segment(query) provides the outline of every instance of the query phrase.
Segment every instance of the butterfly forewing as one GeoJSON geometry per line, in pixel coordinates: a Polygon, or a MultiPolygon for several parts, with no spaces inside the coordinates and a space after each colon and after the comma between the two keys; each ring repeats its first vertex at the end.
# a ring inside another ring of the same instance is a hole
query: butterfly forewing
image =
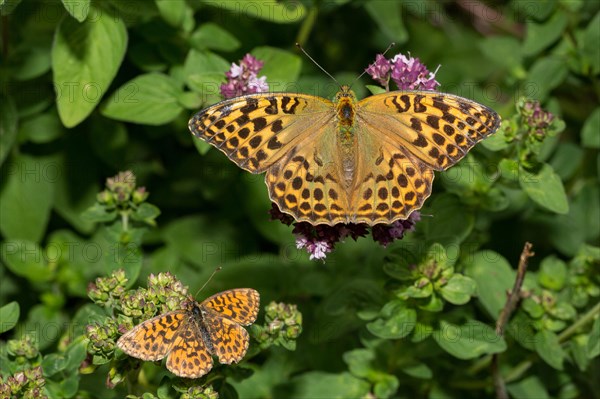
{"type": "Polygon", "coordinates": [[[256,319],[259,310],[260,296],[256,290],[247,288],[243,288],[224,291],[216,294],[204,300],[200,306],[210,310],[237,323],[244,325],[252,324],[256,319]]]}
{"type": "Polygon", "coordinates": [[[183,324],[187,324],[185,311],[179,311],[166,313],[148,320],[138,325],[120,337],[117,342],[117,346],[129,355],[147,361],[156,361],[162,359],[167,355],[176,339],[179,331],[183,324]]]}
{"type": "Polygon", "coordinates": [[[195,136],[213,145],[223,152],[239,166],[253,173],[263,172],[305,137],[310,136],[314,125],[318,126],[333,118],[333,103],[328,100],[306,95],[290,93],[280,94],[258,94],[243,96],[220,102],[196,114],[189,122],[189,128],[195,136]]]}
{"type": "Polygon", "coordinates": [[[496,131],[500,124],[500,116],[489,108],[473,101],[458,96],[427,91],[399,91],[370,96],[360,101],[357,106],[357,114],[369,128],[376,140],[383,140],[384,137],[409,151],[434,170],[445,170],[459,161],[475,144],[496,131]]]}

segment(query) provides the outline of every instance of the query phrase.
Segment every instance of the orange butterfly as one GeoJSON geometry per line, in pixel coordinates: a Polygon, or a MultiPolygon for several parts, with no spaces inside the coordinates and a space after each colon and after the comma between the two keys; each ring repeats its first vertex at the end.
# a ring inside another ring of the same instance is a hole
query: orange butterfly
{"type": "Polygon", "coordinates": [[[184,309],[163,314],[141,323],[120,337],[116,345],[129,355],[147,361],[156,361],[167,357],[166,366],[175,375],[188,378],[198,378],[208,373],[213,367],[213,354],[223,364],[237,363],[244,357],[249,345],[249,334],[241,325],[247,326],[255,322],[259,309],[260,295],[255,289],[241,288],[220,292],[199,303],[192,298],[186,303],[184,309]]]}

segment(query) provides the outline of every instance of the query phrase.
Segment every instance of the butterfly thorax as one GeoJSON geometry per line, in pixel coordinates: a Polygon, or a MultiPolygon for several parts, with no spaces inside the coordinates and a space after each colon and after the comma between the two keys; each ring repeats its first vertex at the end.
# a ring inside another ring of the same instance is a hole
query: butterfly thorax
{"type": "Polygon", "coordinates": [[[349,86],[344,85],[336,95],[334,102],[336,111],[338,130],[342,144],[351,144],[354,129],[355,121],[356,96],[352,90],[350,90],[349,86]]]}

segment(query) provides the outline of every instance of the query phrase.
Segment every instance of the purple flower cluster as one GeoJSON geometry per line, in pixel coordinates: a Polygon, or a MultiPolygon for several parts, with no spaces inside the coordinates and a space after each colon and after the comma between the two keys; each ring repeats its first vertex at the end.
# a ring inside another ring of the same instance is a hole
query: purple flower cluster
{"type": "Polygon", "coordinates": [[[406,220],[398,220],[389,225],[382,224],[378,224],[372,227],[372,235],[374,240],[384,247],[385,247],[395,240],[404,238],[404,233],[414,231],[416,222],[420,220],[420,211],[413,211],[406,220]]]}
{"type": "Polygon", "coordinates": [[[544,137],[547,130],[553,121],[555,117],[551,112],[544,111],[538,101],[527,101],[523,106],[522,111],[521,111],[526,123],[530,130],[530,132],[540,139],[544,137]]]}
{"type": "Polygon", "coordinates": [[[401,54],[398,54],[390,60],[386,59],[383,54],[377,54],[375,62],[365,69],[368,74],[388,91],[390,78],[392,79],[400,90],[435,90],[440,84],[435,79],[436,72],[430,72],[425,65],[421,63],[419,59],[401,54]]]}
{"type": "MultiPolygon", "coordinates": [[[[304,248],[310,256],[310,260],[316,259],[323,260],[326,258],[327,254],[331,252],[337,243],[348,237],[356,240],[360,237],[366,236],[368,232],[368,224],[359,223],[361,224],[351,223],[347,224],[341,223],[331,226],[323,224],[313,225],[307,222],[294,222],[293,217],[280,211],[278,207],[273,203],[269,212],[273,220],[278,220],[287,225],[294,225],[293,233],[296,237],[296,245],[298,249],[304,248]]],[[[399,220],[389,225],[381,224],[377,224],[371,228],[371,233],[374,241],[385,247],[397,239],[402,239],[405,233],[414,230],[415,223],[420,219],[420,213],[416,210],[405,220],[399,220]]]]}
{"type": "Polygon", "coordinates": [[[239,63],[239,65],[232,63],[230,70],[226,74],[228,81],[220,86],[220,91],[223,97],[227,99],[247,94],[259,93],[268,91],[269,87],[266,81],[266,76],[258,77],[258,73],[265,63],[247,53],[239,63]]]}

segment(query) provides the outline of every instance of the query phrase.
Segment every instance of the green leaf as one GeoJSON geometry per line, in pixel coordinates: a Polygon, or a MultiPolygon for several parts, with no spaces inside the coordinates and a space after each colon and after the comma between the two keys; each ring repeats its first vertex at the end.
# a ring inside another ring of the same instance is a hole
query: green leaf
{"type": "Polygon", "coordinates": [[[104,116],[117,120],[149,125],[162,125],[172,121],[183,111],[183,107],[179,104],[178,99],[182,92],[176,81],[169,76],[158,73],[150,73],[138,76],[123,85],[104,102],[101,111],[104,116]]]}
{"type": "Polygon", "coordinates": [[[33,306],[29,312],[25,323],[19,323],[15,330],[15,336],[20,336],[23,334],[29,334],[38,344],[38,348],[42,351],[59,340],[64,329],[69,326],[67,319],[59,310],[46,305],[39,304],[33,306]]]}
{"type": "Polygon", "coordinates": [[[44,376],[50,377],[62,371],[66,368],[66,359],[61,355],[54,353],[52,353],[45,356],[44,357],[41,365],[43,370],[44,376]]]}
{"type": "Polygon", "coordinates": [[[557,334],[547,330],[542,330],[535,335],[534,342],[535,349],[539,356],[550,366],[558,370],[562,370],[565,354],[561,346],[557,334]]]}
{"type": "Polygon", "coordinates": [[[374,321],[367,324],[367,329],[373,334],[381,338],[388,339],[398,339],[406,337],[414,329],[416,322],[416,311],[413,309],[407,308],[405,302],[397,300],[395,300],[386,304],[382,309],[380,313],[381,317],[374,321]]]}
{"type": "Polygon", "coordinates": [[[0,15],[5,16],[11,14],[13,11],[21,1],[22,0],[4,0],[0,1],[0,15]]]}
{"type": "Polygon", "coordinates": [[[465,360],[475,358],[485,354],[503,353],[506,349],[506,344],[503,338],[496,334],[494,329],[489,326],[478,321],[473,320],[461,326],[454,325],[442,320],[440,323],[440,328],[434,332],[433,337],[440,347],[454,357],[465,360]]]}
{"type": "Polygon", "coordinates": [[[433,373],[431,369],[427,365],[423,363],[417,363],[419,364],[409,366],[401,367],[401,371],[414,378],[425,379],[430,379],[433,377],[433,373]]]}
{"type": "Polygon", "coordinates": [[[386,35],[388,39],[399,44],[406,42],[408,38],[408,33],[404,25],[402,9],[402,3],[391,1],[371,1],[365,3],[365,8],[371,17],[378,25],[384,35],[386,35]]]}
{"type": "Polygon", "coordinates": [[[562,35],[564,30],[567,25],[567,17],[565,13],[561,11],[558,11],[553,14],[551,18],[542,23],[537,23],[531,20],[528,20],[526,26],[526,35],[522,50],[524,55],[529,56],[536,55],[549,46],[557,41],[562,35]]]}
{"type": "MultiPolygon", "coordinates": [[[[90,0],[61,0],[65,8],[69,14],[79,22],[83,22],[87,17],[90,10],[90,0]]],[[[94,19],[97,15],[95,12],[94,19]]]]}
{"type": "Polygon", "coordinates": [[[378,376],[378,379],[374,386],[374,393],[376,398],[381,398],[383,399],[391,397],[397,391],[399,386],[399,382],[397,377],[389,374],[385,374],[378,376]]]}
{"type": "Polygon", "coordinates": [[[118,215],[116,210],[107,211],[106,207],[97,203],[92,206],[84,211],[82,215],[82,218],[87,221],[98,223],[108,222],[116,220],[118,215]]]}
{"type": "Polygon", "coordinates": [[[20,240],[9,240],[4,242],[0,245],[2,258],[8,269],[18,276],[24,277],[33,282],[40,281],[48,281],[52,277],[53,273],[48,264],[44,255],[42,248],[35,243],[30,241],[20,240]]]}
{"type": "Polygon", "coordinates": [[[348,366],[349,371],[354,375],[360,377],[364,378],[369,376],[369,374],[373,372],[373,367],[372,362],[376,359],[376,355],[373,350],[360,348],[347,352],[343,353],[343,360],[348,366]]]}
{"type": "Polygon", "coordinates": [[[72,371],[77,371],[82,362],[84,361],[87,355],[87,338],[83,336],[78,336],[74,341],[70,343],[65,353],[66,360],[65,369],[72,371]]]}
{"type": "Polygon", "coordinates": [[[467,303],[474,294],[477,288],[477,286],[474,280],[460,274],[455,274],[449,279],[448,283],[441,288],[441,294],[444,299],[449,302],[456,305],[461,305],[467,303]]]}
{"type": "Polygon", "coordinates": [[[544,164],[538,172],[530,172],[522,168],[520,170],[519,179],[520,185],[530,198],[535,202],[546,209],[559,214],[565,214],[569,212],[569,204],[564,187],[560,178],[549,164],[544,164]]]}
{"type": "Polygon", "coordinates": [[[141,270],[143,258],[141,247],[138,243],[134,242],[124,243],[107,240],[101,243],[101,255],[105,265],[104,269],[107,275],[118,269],[123,269],[128,280],[131,285],[137,280],[141,270]]]}
{"type": "Polygon", "coordinates": [[[588,340],[587,345],[587,355],[590,360],[600,355],[600,317],[596,317],[591,329],[588,340]]]}
{"type": "Polygon", "coordinates": [[[301,59],[298,55],[273,47],[263,46],[252,49],[251,54],[265,63],[263,67],[258,74],[258,76],[266,76],[270,91],[297,91],[297,81],[302,65],[301,59]]]}
{"type": "Polygon", "coordinates": [[[560,85],[564,80],[569,72],[566,63],[561,58],[549,56],[540,58],[533,64],[529,72],[526,85],[532,89],[532,92],[528,96],[541,101],[546,99],[551,90],[560,85]]]}
{"type": "Polygon", "coordinates": [[[19,133],[20,141],[27,140],[36,143],[46,143],[54,140],[62,136],[66,132],[56,112],[51,111],[44,113],[38,114],[31,118],[23,121],[19,129],[19,133]]]}
{"type": "MultiPolygon", "coordinates": [[[[15,300],[5,305],[0,308],[0,334],[10,330],[17,324],[20,314],[20,309],[19,305],[15,300]]],[[[2,247],[2,253],[4,253],[4,247],[2,247]]]]}
{"type": "Polygon", "coordinates": [[[132,215],[132,219],[138,221],[142,221],[152,226],[155,226],[156,222],[153,220],[158,217],[161,213],[159,208],[151,204],[147,203],[141,203],[132,215]]]}
{"type": "Polygon", "coordinates": [[[582,129],[581,134],[581,141],[583,146],[587,148],[600,149],[600,107],[597,107],[592,113],[586,120],[582,129]]]}
{"type": "Polygon", "coordinates": [[[531,298],[524,298],[521,303],[521,307],[531,318],[535,319],[539,319],[544,315],[545,311],[542,305],[538,303],[531,298]]]}
{"type": "Polygon", "coordinates": [[[244,17],[250,17],[264,20],[273,23],[294,23],[302,20],[306,15],[306,7],[300,2],[295,1],[283,2],[275,2],[271,0],[257,0],[250,2],[240,2],[226,1],[216,2],[210,1],[206,2],[207,5],[224,9],[232,12],[244,17]]]}
{"type": "Polygon", "coordinates": [[[222,99],[220,92],[220,86],[225,80],[225,73],[230,69],[230,63],[221,57],[209,51],[205,51],[191,50],[188,54],[184,63],[184,68],[185,82],[191,89],[200,94],[203,104],[212,104],[222,99]]]}
{"type": "Polygon", "coordinates": [[[567,275],[567,267],[564,261],[552,255],[543,259],[540,266],[540,270],[538,274],[538,280],[543,287],[556,291],[560,291],[566,283],[567,275]]]}
{"type": "Polygon", "coordinates": [[[294,399],[311,399],[320,398],[335,399],[358,398],[367,395],[370,389],[370,383],[355,377],[351,373],[344,372],[337,374],[329,373],[318,371],[306,372],[291,380],[289,389],[285,392],[294,392],[294,399]]]}
{"type": "Polygon", "coordinates": [[[229,52],[237,50],[241,44],[239,40],[225,29],[214,23],[210,22],[203,24],[191,35],[189,40],[192,47],[198,50],[212,49],[213,50],[229,52]]]}
{"type": "Polygon", "coordinates": [[[58,111],[61,120],[65,126],[70,127],[76,126],[89,115],[100,101],[115,76],[124,57],[127,43],[127,32],[124,24],[120,18],[110,14],[105,10],[99,10],[92,6],[92,11],[95,18],[88,18],[82,24],[70,18],[63,19],[57,28],[52,50],[52,63],[54,86],[56,91],[58,111]]]}
{"type": "Polygon", "coordinates": [[[158,8],[162,18],[170,25],[177,28],[182,28],[183,31],[189,31],[189,28],[193,27],[194,19],[193,11],[185,0],[155,0],[155,3],[158,8]]]}
{"type": "Polygon", "coordinates": [[[541,381],[537,376],[532,376],[523,379],[516,383],[512,383],[507,385],[507,389],[511,396],[516,399],[550,399],[550,395],[548,393],[546,389],[546,383],[541,381]]]}
{"type": "Polygon", "coordinates": [[[433,216],[424,218],[418,224],[419,228],[418,230],[427,240],[427,242],[432,243],[436,242],[441,244],[445,247],[456,246],[462,242],[472,231],[474,224],[474,217],[469,208],[462,204],[459,198],[452,194],[443,193],[431,199],[421,213],[433,216]]]}
{"type": "Polygon", "coordinates": [[[589,341],[589,336],[580,334],[571,338],[568,343],[568,348],[572,356],[572,358],[579,369],[582,372],[586,371],[588,367],[590,362],[590,358],[588,356],[587,345],[589,341]]]}
{"type": "Polygon", "coordinates": [[[492,151],[500,151],[508,148],[509,144],[506,139],[505,130],[506,129],[500,128],[497,132],[483,140],[481,143],[482,146],[492,151]]]}
{"type": "Polygon", "coordinates": [[[595,239],[598,235],[600,231],[600,225],[596,222],[600,217],[600,190],[598,184],[591,181],[582,184],[584,185],[573,197],[569,205],[569,213],[565,215],[545,215],[539,218],[544,221],[544,223],[547,234],[555,248],[569,256],[574,256],[581,247],[582,241],[595,239]],[[566,230],[570,234],[563,234],[566,230]]]}
{"type": "Polygon", "coordinates": [[[0,192],[0,212],[2,219],[0,230],[7,239],[22,239],[37,242],[42,239],[47,226],[51,211],[54,191],[54,184],[59,175],[65,172],[50,158],[35,158],[21,154],[19,157],[15,157],[13,162],[2,170],[3,185],[0,192]]]}
{"type": "Polygon", "coordinates": [[[487,311],[490,317],[494,319],[498,317],[506,302],[506,292],[511,289],[514,283],[515,274],[507,260],[498,253],[490,250],[486,250],[477,252],[466,260],[464,266],[465,274],[474,279],[477,285],[477,293],[478,299],[487,311]]]}
{"type": "Polygon", "coordinates": [[[552,167],[563,181],[568,181],[577,171],[580,167],[583,161],[583,148],[571,142],[564,142],[558,146],[550,161],[552,167]]]}
{"type": "Polygon", "coordinates": [[[520,68],[522,63],[521,45],[519,41],[513,37],[503,36],[488,36],[479,42],[479,46],[482,52],[489,60],[510,70],[516,70],[520,68]]]}
{"type": "Polygon", "coordinates": [[[2,94],[0,97],[0,115],[3,115],[0,119],[0,167],[4,162],[4,161],[11,150],[17,136],[17,110],[13,101],[12,98],[2,94]]]}
{"type": "Polygon", "coordinates": [[[369,91],[373,95],[384,93],[386,92],[385,89],[379,86],[375,85],[366,85],[366,87],[369,91]]]}
{"type": "Polygon", "coordinates": [[[582,46],[581,52],[589,64],[591,71],[590,75],[600,73],[600,59],[598,47],[598,43],[600,43],[600,12],[597,12],[593,19],[591,19],[583,35],[582,46]]]}

